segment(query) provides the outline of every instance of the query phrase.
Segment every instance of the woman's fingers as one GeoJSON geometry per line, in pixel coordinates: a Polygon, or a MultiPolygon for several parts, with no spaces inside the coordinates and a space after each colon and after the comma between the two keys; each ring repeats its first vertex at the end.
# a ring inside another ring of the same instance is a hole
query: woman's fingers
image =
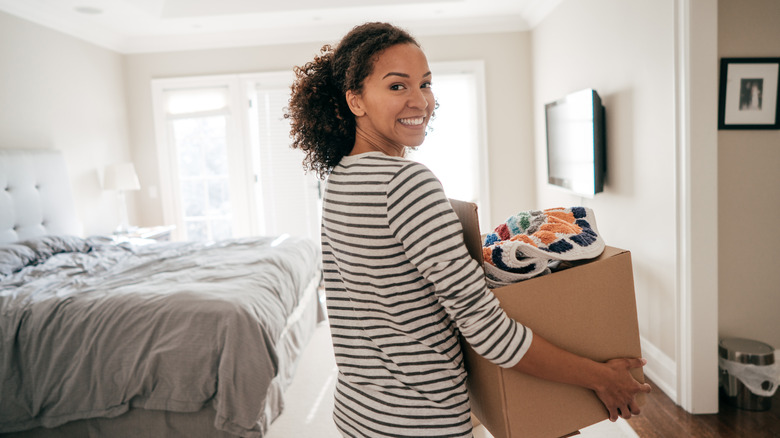
{"type": "Polygon", "coordinates": [[[620,415],[619,409],[615,408],[610,408],[612,409],[608,409],[609,416],[609,420],[612,422],[616,422],[620,415]]]}
{"type": "Polygon", "coordinates": [[[614,372],[610,385],[597,393],[607,409],[610,421],[615,422],[620,418],[629,419],[634,415],[640,414],[641,410],[635,398],[637,393],[649,393],[652,389],[649,384],[637,381],[629,372],[632,368],[641,368],[647,364],[647,360],[643,358],[620,358],[608,361],[607,364],[614,372]]]}
{"type": "Polygon", "coordinates": [[[631,418],[634,415],[638,415],[641,413],[641,409],[635,401],[633,401],[627,405],[620,407],[615,409],[614,416],[612,411],[609,412],[610,416],[610,420],[614,422],[620,417],[621,417],[627,420],[631,418]]]}
{"type": "Polygon", "coordinates": [[[641,358],[627,358],[617,359],[618,363],[621,363],[625,364],[626,368],[631,369],[636,368],[640,368],[644,367],[647,363],[647,359],[639,357],[641,358]]]}
{"type": "Polygon", "coordinates": [[[638,404],[635,401],[629,404],[629,412],[633,415],[639,415],[641,412],[641,410],[638,404]]]}

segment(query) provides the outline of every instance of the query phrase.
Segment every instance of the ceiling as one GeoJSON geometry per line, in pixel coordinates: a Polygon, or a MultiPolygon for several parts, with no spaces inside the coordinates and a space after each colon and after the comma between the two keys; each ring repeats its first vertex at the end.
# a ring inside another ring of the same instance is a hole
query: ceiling
{"type": "Polygon", "coordinates": [[[224,0],[0,0],[0,10],[120,53],[138,53],[307,42],[311,41],[334,42],[354,25],[369,21],[388,21],[407,29],[417,36],[470,33],[519,31],[531,29],[562,0],[224,0]]]}

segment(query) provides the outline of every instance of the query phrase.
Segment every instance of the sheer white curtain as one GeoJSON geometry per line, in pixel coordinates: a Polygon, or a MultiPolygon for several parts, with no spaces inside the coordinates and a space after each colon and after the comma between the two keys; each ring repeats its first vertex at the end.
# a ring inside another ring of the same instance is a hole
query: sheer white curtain
{"type": "Polygon", "coordinates": [[[452,63],[430,63],[433,76],[432,88],[438,104],[435,117],[429,124],[431,129],[422,145],[411,152],[408,157],[424,164],[431,169],[440,180],[448,197],[477,204],[480,217],[480,223],[489,225],[489,188],[487,184],[487,146],[486,148],[483,66],[482,62],[454,62],[452,63]]]}
{"type": "Polygon", "coordinates": [[[302,151],[291,149],[290,125],[283,115],[289,99],[292,76],[288,74],[266,74],[256,80],[249,79],[250,90],[252,90],[250,116],[252,147],[255,154],[255,171],[258,181],[258,188],[256,192],[258,209],[257,221],[262,233],[276,235],[284,233],[309,236],[319,243],[320,204],[319,191],[319,182],[313,174],[305,174],[302,163],[304,155],[302,151]]]}

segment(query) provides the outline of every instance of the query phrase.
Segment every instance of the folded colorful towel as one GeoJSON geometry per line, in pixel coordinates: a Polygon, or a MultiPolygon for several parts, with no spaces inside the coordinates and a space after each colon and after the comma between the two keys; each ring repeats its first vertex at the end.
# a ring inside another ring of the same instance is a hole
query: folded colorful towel
{"type": "Polygon", "coordinates": [[[553,208],[540,211],[521,212],[509,218],[492,232],[486,235],[483,245],[483,256],[488,286],[492,288],[502,286],[549,273],[549,266],[551,262],[578,260],[594,258],[603,252],[605,245],[597,231],[595,217],[592,210],[586,207],[571,207],[569,208],[553,208]]]}

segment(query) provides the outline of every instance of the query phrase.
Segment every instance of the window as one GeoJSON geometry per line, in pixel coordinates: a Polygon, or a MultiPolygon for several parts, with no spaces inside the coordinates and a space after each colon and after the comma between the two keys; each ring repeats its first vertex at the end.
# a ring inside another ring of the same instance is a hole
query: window
{"type": "MultiPolygon", "coordinates": [[[[213,240],[251,235],[277,235],[285,233],[308,236],[318,242],[321,207],[319,182],[313,174],[306,174],[302,168],[303,152],[290,148],[289,123],[283,116],[293,78],[292,72],[280,72],[156,80],[152,82],[161,182],[160,190],[165,222],[176,225],[175,238],[181,240],[213,240]]],[[[432,63],[435,96],[440,105],[427,138],[423,145],[410,153],[410,158],[423,162],[439,177],[449,197],[478,203],[481,223],[489,223],[483,91],[483,64],[479,62],[455,63],[432,63]]]]}
{"type": "Polygon", "coordinates": [[[160,190],[165,223],[177,225],[173,237],[183,240],[212,240],[252,234],[250,207],[246,202],[252,189],[245,182],[250,180],[249,154],[240,135],[243,125],[241,115],[240,84],[231,76],[155,80],[152,84],[160,176],[160,190]]]}
{"type": "Polygon", "coordinates": [[[485,126],[484,83],[484,64],[478,61],[470,62],[430,63],[433,76],[433,91],[438,105],[434,119],[428,124],[431,128],[424,143],[409,154],[409,158],[419,161],[429,167],[440,180],[448,197],[477,203],[480,223],[489,224],[489,196],[485,126]]]}

